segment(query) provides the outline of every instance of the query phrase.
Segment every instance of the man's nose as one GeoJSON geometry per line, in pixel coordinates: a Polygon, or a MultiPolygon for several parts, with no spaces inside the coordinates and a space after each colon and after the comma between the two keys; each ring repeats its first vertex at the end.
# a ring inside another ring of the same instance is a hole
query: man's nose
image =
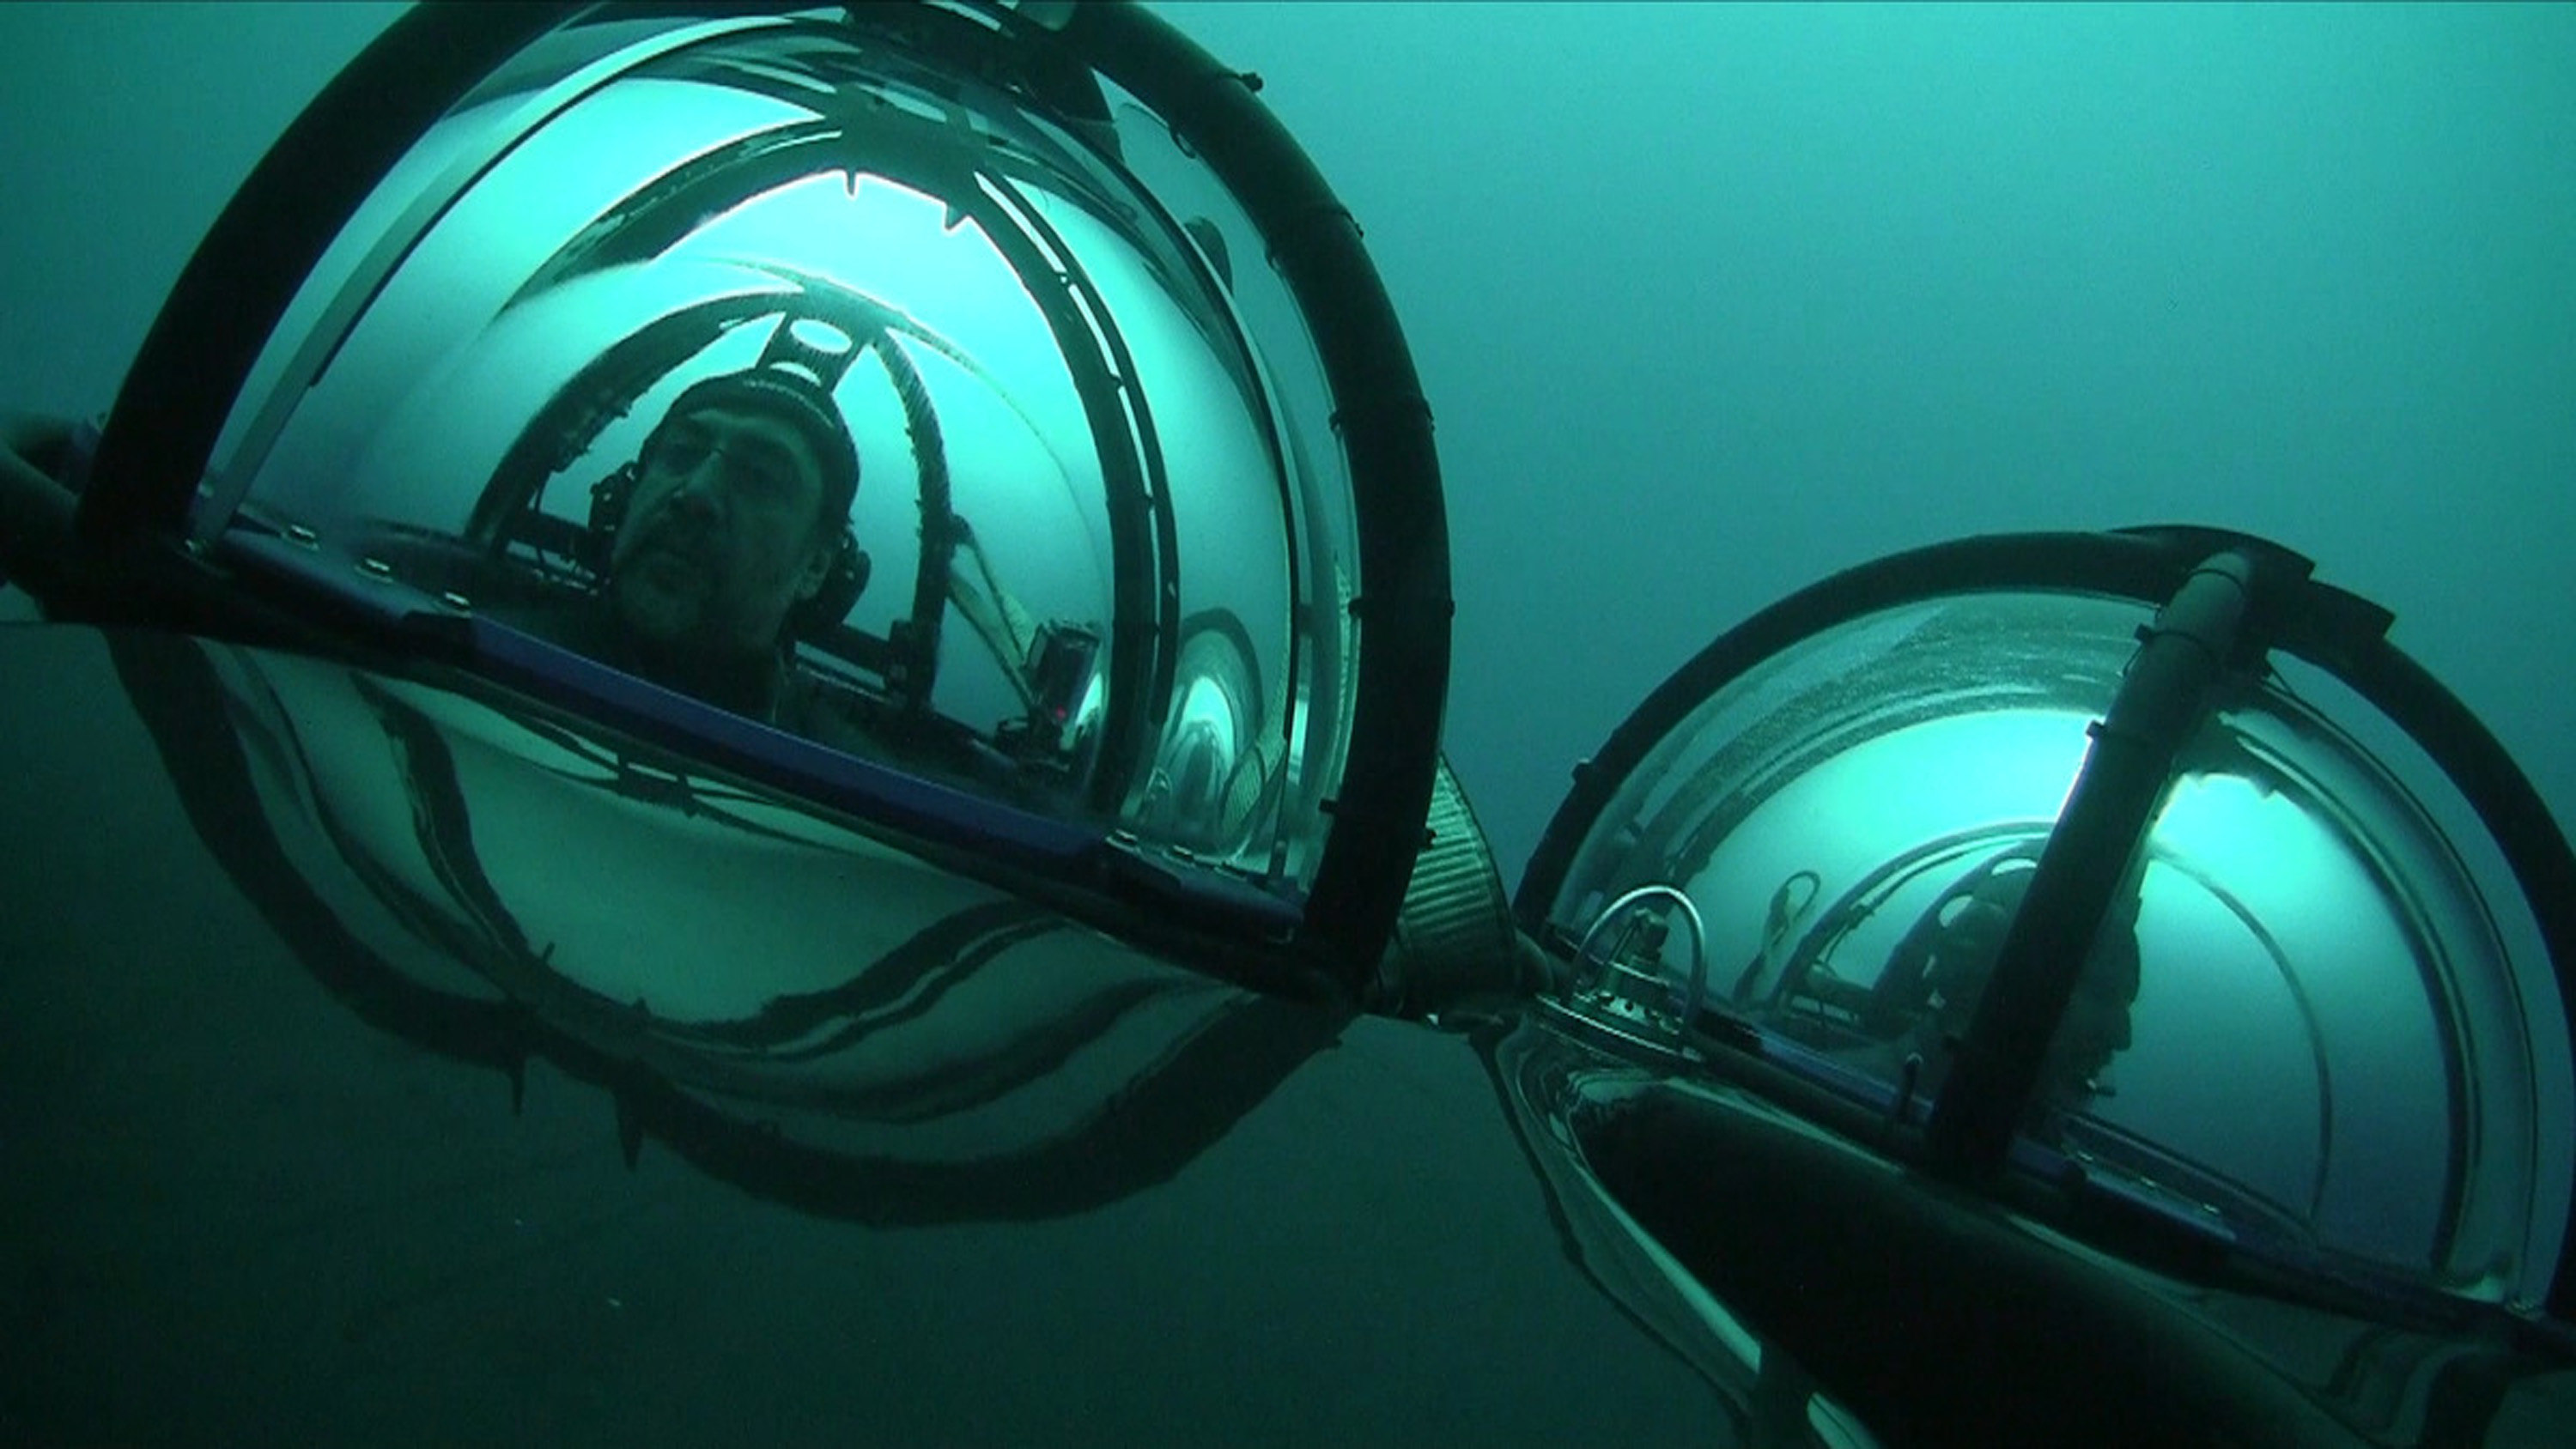
{"type": "Polygon", "coordinates": [[[720,452],[711,450],[676,481],[669,499],[669,506],[711,519],[720,511],[726,492],[726,461],[720,452]]]}

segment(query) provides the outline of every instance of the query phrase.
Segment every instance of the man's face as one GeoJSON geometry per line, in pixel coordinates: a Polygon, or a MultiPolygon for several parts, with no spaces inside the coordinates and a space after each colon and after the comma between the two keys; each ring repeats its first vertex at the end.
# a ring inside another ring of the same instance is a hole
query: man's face
{"type": "MultiPolygon", "coordinates": [[[[2116,931],[2121,939],[2098,942],[2079,973],[2066,1011],[2050,1044],[2038,1079],[2041,1097],[2065,1102],[2079,1101],[2093,1093],[2092,1083],[2131,1042],[2130,1013],[2140,985],[2131,928],[2116,925],[2105,929],[2106,938],[2116,931]]],[[[1941,994],[1940,1025],[1946,1035],[1964,1035],[1973,1019],[1976,1005],[1999,957],[2022,893],[2016,888],[2002,891],[2011,904],[1985,897],[1970,898],[1945,925],[1931,965],[1932,980],[1941,994]]]]}
{"type": "Polygon", "coordinates": [[[624,625],[658,644],[734,654],[774,648],[788,609],[817,591],[829,568],[834,533],[820,517],[825,487],[821,466],[801,433],[790,423],[750,408],[716,405],[665,421],[642,459],[627,517],[618,530],[610,567],[609,598],[624,625]]]}
{"type": "Polygon", "coordinates": [[[2134,953],[2120,948],[2094,950],[2080,975],[2043,1066],[2042,1082],[2065,1098],[2078,1100],[2108,1089],[2094,1085],[2108,1069],[2114,1056],[2131,1045],[2131,1008],[2140,987],[2134,953]]]}

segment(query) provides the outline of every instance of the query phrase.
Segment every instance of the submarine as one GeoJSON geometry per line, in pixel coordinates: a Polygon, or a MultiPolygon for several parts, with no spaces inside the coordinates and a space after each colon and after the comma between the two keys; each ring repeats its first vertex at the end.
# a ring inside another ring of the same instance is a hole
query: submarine
{"type": "Polygon", "coordinates": [[[183,271],[101,425],[22,425],[0,460],[0,712],[9,742],[0,918],[0,1441],[12,1444],[2135,1444],[2563,1446],[2576,1432],[2576,857],[2490,730],[2387,638],[2392,617],[2290,543],[2192,523],[1945,539],[1813,582],[1684,659],[1582,763],[1521,880],[1506,887],[1441,742],[1452,597],[1433,415],[1357,226],[1240,72],[1140,5],[927,0],[846,6],[459,3],[407,11],[280,135],[183,271]]]}

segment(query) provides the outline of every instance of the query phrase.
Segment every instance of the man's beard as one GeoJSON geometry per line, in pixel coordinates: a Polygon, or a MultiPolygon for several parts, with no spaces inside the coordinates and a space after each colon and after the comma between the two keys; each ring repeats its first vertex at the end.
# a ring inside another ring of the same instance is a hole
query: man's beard
{"type": "Polygon", "coordinates": [[[610,581],[609,598],[624,623],[647,639],[667,647],[693,643],[705,648],[724,648],[720,582],[722,574],[716,551],[701,531],[664,522],[635,544],[610,581]]]}

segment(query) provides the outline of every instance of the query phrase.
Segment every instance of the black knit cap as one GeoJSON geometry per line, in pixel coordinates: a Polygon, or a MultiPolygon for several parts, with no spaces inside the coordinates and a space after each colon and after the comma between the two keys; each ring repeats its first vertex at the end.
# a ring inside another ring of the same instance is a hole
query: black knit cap
{"type": "Polygon", "coordinates": [[[859,483],[860,462],[853,437],[833,400],[817,383],[797,372],[777,367],[758,367],[703,379],[684,390],[668,409],[656,430],[695,412],[719,408],[741,410],[777,418],[792,424],[812,447],[823,472],[826,521],[845,518],[859,483]]]}

